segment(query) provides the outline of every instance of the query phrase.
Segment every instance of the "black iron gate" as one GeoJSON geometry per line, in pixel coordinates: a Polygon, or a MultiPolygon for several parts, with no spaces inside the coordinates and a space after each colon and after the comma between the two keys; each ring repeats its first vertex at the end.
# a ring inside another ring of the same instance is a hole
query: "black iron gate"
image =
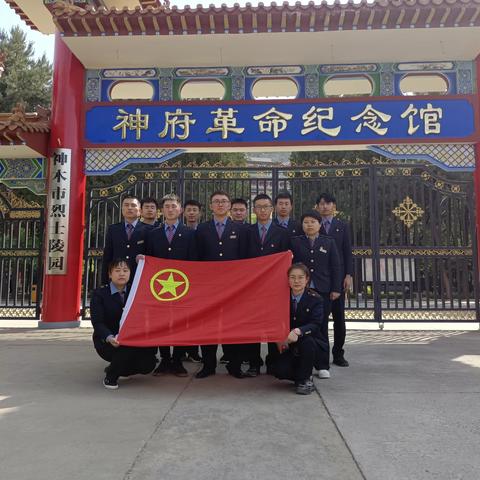
{"type": "Polygon", "coordinates": [[[2,187],[0,191],[0,319],[40,319],[40,312],[42,277],[42,245],[44,229],[44,211],[41,205],[23,200],[20,196],[12,191],[2,187]]]}
{"type": "Polygon", "coordinates": [[[347,320],[383,322],[454,321],[474,322],[479,320],[478,278],[475,241],[474,203],[472,180],[465,174],[447,174],[433,165],[393,164],[359,164],[296,168],[172,168],[145,166],[124,173],[108,186],[89,189],[88,194],[84,287],[83,292],[84,316],[88,316],[89,291],[99,285],[103,245],[108,225],[121,220],[121,201],[127,192],[141,197],[150,196],[161,198],[165,193],[176,192],[184,200],[193,198],[208,206],[208,196],[217,189],[228,191],[232,196],[252,200],[257,193],[266,193],[272,196],[283,190],[291,192],[294,198],[294,214],[298,218],[302,211],[313,208],[318,193],[326,190],[337,197],[338,216],[351,223],[354,255],[354,285],[348,299],[347,320]]]}

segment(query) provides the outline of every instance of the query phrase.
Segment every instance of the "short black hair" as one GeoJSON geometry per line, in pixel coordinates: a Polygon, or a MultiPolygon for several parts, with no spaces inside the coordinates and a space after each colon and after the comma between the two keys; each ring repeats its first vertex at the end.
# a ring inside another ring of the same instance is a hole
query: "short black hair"
{"type": "Polygon", "coordinates": [[[277,194],[276,198],[275,196],[274,204],[276,205],[279,199],[286,199],[290,200],[290,201],[293,206],[293,198],[291,194],[289,192],[285,191],[277,194]]]}
{"type": "Polygon", "coordinates": [[[305,274],[307,278],[310,278],[310,272],[308,267],[303,263],[298,262],[291,265],[287,271],[287,276],[289,276],[292,270],[296,269],[300,270],[305,274]]]}
{"type": "Polygon", "coordinates": [[[127,260],[123,258],[116,258],[109,263],[108,268],[108,272],[109,274],[117,267],[123,264],[131,271],[130,265],[129,264],[127,260]]]}
{"type": "Polygon", "coordinates": [[[301,218],[300,222],[303,224],[304,219],[307,218],[313,218],[317,220],[321,225],[322,221],[322,218],[320,214],[315,210],[310,210],[302,215],[301,218]]]}
{"type": "Polygon", "coordinates": [[[248,204],[246,200],[242,198],[236,198],[232,200],[231,199],[231,204],[241,204],[245,206],[248,210],[248,204]]]}
{"type": "Polygon", "coordinates": [[[122,198],[121,202],[123,205],[123,201],[127,199],[134,199],[138,201],[140,205],[140,200],[137,196],[133,194],[128,193],[122,198]]]}
{"type": "Polygon", "coordinates": [[[316,201],[316,205],[318,205],[319,204],[321,200],[323,200],[327,203],[335,203],[336,205],[336,200],[334,196],[331,194],[326,192],[322,192],[317,198],[316,201]]]}
{"type": "Polygon", "coordinates": [[[262,193],[257,195],[256,195],[253,200],[253,205],[255,205],[255,202],[259,200],[268,200],[272,205],[272,200],[270,196],[268,194],[262,193]]]}
{"type": "Polygon", "coordinates": [[[214,191],[210,196],[210,202],[212,201],[213,197],[218,195],[225,196],[227,197],[231,204],[231,199],[229,194],[227,192],[220,190],[216,190],[218,191],[214,191]]]}
{"type": "Polygon", "coordinates": [[[144,204],[152,203],[155,204],[155,205],[158,210],[158,203],[156,199],[152,197],[146,197],[141,199],[140,204],[141,208],[143,208],[144,204]]]}
{"type": "Polygon", "coordinates": [[[202,205],[199,201],[192,199],[188,199],[190,200],[185,201],[184,206],[185,209],[188,206],[195,206],[199,208],[201,211],[202,207],[202,205]]]}

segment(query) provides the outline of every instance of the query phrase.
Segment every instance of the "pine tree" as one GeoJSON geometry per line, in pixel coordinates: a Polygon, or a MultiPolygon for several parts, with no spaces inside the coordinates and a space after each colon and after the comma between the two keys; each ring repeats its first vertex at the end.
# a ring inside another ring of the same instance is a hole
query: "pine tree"
{"type": "Polygon", "coordinates": [[[9,32],[0,29],[0,51],[6,55],[4,72],[0,79],[0,112],[10,112],[15,105],[20,102],[25,102],[27,111],[35,111],[36,106],[50,107],[52,83],[52,66],[45,55],[38,59],[34,57],[33,42],[27,42],[26,35],[19,26],[14,26],[9,32]]]}

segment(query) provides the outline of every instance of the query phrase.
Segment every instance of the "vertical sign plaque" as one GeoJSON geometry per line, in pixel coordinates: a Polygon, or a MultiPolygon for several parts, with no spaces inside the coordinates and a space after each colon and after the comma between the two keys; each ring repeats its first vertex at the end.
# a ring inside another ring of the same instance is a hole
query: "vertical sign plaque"
{"type": "Polygon", "coordinates": [[[47,275],[63,275],[67,273],[67,264],[68,244],[70,193],[71,163],[71,149],[55,149],[51,158],[50,179],[50,186],[48,202],[48,227],[47,250],[47,275]]]}

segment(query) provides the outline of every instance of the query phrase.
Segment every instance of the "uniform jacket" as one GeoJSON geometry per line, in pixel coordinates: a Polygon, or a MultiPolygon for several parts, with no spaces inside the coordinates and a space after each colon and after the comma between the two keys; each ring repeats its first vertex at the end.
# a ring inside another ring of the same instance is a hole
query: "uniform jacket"
{"type": "Polygon", "coordinates": [[[277,253],[287,251],[290,247],[290,240],[288,232],[286,229],[277,225],[272,222],[267,232],[265,240],[262,246],[258,227],[258,223],[256,223],[247,227],[247,243],[248,241],[247,254],[248,258],[253,258],[277,253]]]}
{"type": "MultiPolygon", "coordinates": [[[[292,298],[290,304],[290,329],[299,328],[302,333],[299,342],[303,338],[309,336],[313,337],[320,348],[327,352],[329,348],[328,339],[324,338],[323,334],[324,328],[323,301],[321,296],[315,291],[311,289],[306,289],[299,302],[295,312],[292,298]]],[[[290,344],[294,346],[296,344],[290,344]]]]}
{"type": "Polygon", "coordinates": [[[179,223],[176,229],[171,243],[169,243],[165,232],[164,224],[149,231],[146,238],[145,254],[160,258],[182,260],[197,260],[197,253],[195,235],[195,231],[189,228],[182,223],[179,223]]]}
{"type": "Polygon", "coordinates": [[[353,261],[350,234],[350,228],[349,224],[333,217],[329,230],[328,235],[323,226],[321,227],[320,234],[332,237],[335,241],[340,261],[340,274],[343,287],[343,280],[347,274],[349,275],[353,275],[353,261]]]}
{"type": "Polygon", "coordinates": [[[291,243],[294,263],[300,262],[305,264],[310,270],[310,276],[314,283],[316,290],[321,293],[341,292],[340,261],[335,242],[331,237],[320,235],[316,238],[312,249],[308,238],[304,235],[301,236],[291,238],[291,243]]]}
{"type": "Polygon", "coordinates": [[[94,343],[105,343],[105,339],[110,335],[116,335],[119,330],[119,324],[123,311],[123,302],[119,293],[111,294],[110,285],[106,285],[93,290],[90,303],[91,319],[92,325],[94,329],[93,337],[94,343]]]}
{"type": "MultiPolygon", "coordinates": [[[[291,237],[299,236],[304,234],[301,224],[295,220],[291,218],[289,218],[288,226],[286,229],[291,237]]],[[[280,226],[277,218],[274,218],[272,223],[273,223],[278,226],[280,226]]],[[[286,228],[284,227],[279,227],[282,228],[286,228]]]]}
{"type": "Polygon", "coordinates": [[[235,223],[229,218],[227,218],[224,230],[221,239],[219,239],[214,221],[212,220],[200,224],[195,232],[199,260],[208,261],[213,261],[234,260],[246,258],[247,249],[246,228],[235,223]]]}
{"type": "Polygon", "coordinates": [[[111,261],[118,258],[126,259],[130,266],[131,271],[130,280],[132,280],[136,269],[136,255],[145,253],[145,242],[147,234],[153,227],[138,221],[132,233],[130,240],[128,240],[124,221],[110,225],[107,231],[103,256],[102,269],[102,283],[108,283],[108,266],[111,261]]]}

